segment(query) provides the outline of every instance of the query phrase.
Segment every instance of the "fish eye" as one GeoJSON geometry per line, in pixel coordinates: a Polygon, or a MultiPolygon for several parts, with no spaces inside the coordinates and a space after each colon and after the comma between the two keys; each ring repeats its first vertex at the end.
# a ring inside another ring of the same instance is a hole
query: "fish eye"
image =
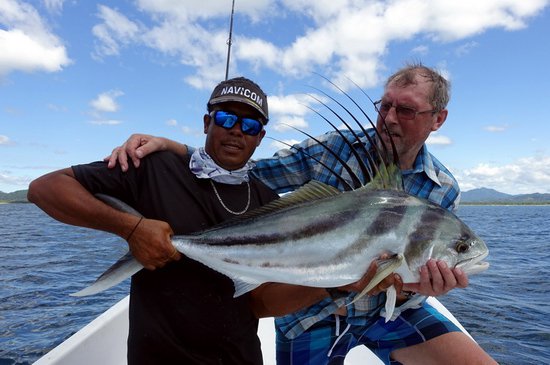
{"type": "Polygon", "coordinates": [[[470,246],[467,242],[461,240],[457,242],[456,247],[456,251],[459,253],[463,253],[469,250],[470,246]]]}

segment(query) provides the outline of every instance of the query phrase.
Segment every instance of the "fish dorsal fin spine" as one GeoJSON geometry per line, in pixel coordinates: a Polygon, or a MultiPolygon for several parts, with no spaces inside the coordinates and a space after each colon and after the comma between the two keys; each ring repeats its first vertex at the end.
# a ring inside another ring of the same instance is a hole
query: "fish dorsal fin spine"
{"type": "Polygon", "coordinates": [[[376,175],[364,186],[366,189],[370,189],[375,190],[375,189],[394,190],[403,191],[403,183],[402,174],[399,168],[396,164],[392,163],[386,164],[382,163],[376,175]]]}
{"type": "Polygon", "coordinates": [[[282,197],[271,202],[263,206],[246,213],[239,218],[242,219],[251,218],[264,215],[300,204],[342,194],[341,191],[334,187],[315,180],[311,180],[306,184],[293,192],[282,196],[282,197]]]}
{"type": "MultiPolygon", "coordinates": [[[[333,108],[319,98],[313,97],[317,102],[323,106],[339,119],[345,125],[346,129],[353,137],[348,140],[336,126],[320,113],[315,112],[320,116],[342,137],[344,142],[348,145],[352,153],[357,159],[358,165],[364,176],[361,186],[359,186],[354,182],[354,189],[379,189],[404,190],[401,172],[399,169],[399,158],[393,138],[389,136],[391,144],[391,151],[389,151],[384,143],[377,143],[377,140],[382,140],[380,133],[373,121],[359,104],[346,92],[336,84],[326,77],[318,74],[319,76],[332,85],[353,103],[367,120],[372,128],[373,136],[354,115],[350,109],[345,106],[334,97],[319,89],[314,88],[335,103],[352,118],[364,135],[364,137],[370,144],[372,151],[368,149],[362,139],[338,113],[335,108],[333,108]],[[363,152],[366,159],[362,160],[358,155],[363,152]]],[[[369,100],[376,108],[375,103],[353,80],[349,79],[369,100]]],[[[325,144],[320,145],[337,158],[338,153],[332,150],[325,144]]],[[[338,159],[347,172],[351,170],[346,162],[338,159]]],[[[383,123],[383,129],[388,130],[385,121],[383,123]]],[[[353,180],[358,178],[350,174],[353,180]]],[[[309,136],[306,132],[300,131],[301,132],[309,136]]],[[[333,169],[329,171],[335,173],[333,169]]]]}

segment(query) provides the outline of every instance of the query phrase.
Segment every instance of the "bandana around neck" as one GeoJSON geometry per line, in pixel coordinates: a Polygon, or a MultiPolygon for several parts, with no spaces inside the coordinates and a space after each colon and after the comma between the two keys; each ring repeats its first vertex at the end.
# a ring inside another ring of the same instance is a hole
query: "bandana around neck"
{"type": "Polygon", "coordinates": [[[255,165],[254,163],[249,161],[240,169],[230,171],[223,168],[216,164],[216,163],[205,151],[203,147],[202,147],[195,150],[190,159],[189,166],[191,172],[197,176],[197,178],[205,179],[209,178],[217,182],[226,184],[237,185],[249,181],[249,177],[248,173],[255,165]]]}

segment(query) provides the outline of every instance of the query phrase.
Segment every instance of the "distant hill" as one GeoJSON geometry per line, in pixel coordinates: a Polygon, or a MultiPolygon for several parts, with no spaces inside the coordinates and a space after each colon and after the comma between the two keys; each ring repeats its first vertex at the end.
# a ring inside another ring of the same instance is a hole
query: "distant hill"
{"type": "Polygon", "coordinates": [[[544,194],[538,193],[513,195],[499,192],[493,189],[485,188],[479,188],[462,192],[462,195],[460,203],[466,203],[464,204],[473,203],[471,204],[480,203],[514,204],[550,204],[550,194],[544,194]]]}
{"type": "Polygon", "coordinates": [[[21,190],[9,193],[5,193],[0,191],[0,202],[13,202],[11,203],[20,202],[28,202],[27,197],[27,191],[29,190],[21,190]]]}

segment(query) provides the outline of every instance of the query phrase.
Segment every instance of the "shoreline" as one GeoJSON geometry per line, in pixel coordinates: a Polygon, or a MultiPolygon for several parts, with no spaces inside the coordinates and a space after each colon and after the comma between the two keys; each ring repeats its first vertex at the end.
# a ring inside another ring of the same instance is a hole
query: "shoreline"
{"type": "Polygon", "coordinates": [[[519,203],[513,202],[460,202],[458,206],[513,206],[549,206],[550,202],[517,202],[519,203]]]}

